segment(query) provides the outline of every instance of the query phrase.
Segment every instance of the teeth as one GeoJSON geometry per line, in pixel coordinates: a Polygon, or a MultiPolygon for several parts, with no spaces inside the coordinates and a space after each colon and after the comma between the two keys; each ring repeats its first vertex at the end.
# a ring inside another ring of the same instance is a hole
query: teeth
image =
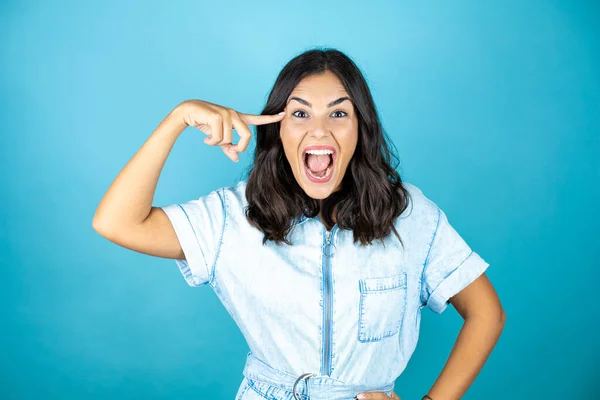
{"type": "Polygon", "coordinates": [[[309,150],[305,152],[308,154],[319,155],[333,154],[333,151],[331,150],[309,150]]]}

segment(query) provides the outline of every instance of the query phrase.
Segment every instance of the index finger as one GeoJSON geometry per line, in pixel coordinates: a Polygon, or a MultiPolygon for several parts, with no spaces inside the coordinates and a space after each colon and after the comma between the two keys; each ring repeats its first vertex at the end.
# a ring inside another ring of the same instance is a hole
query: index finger
{"type": "Polygon", "coordinates": [[[285,112],[283,110],[281,113],[273,115],[259,115],[247,114],[239,113],[240,116],[245,123],[251,125],[261,125],[278,122],[282,120],[285,116],[285,112]]]}

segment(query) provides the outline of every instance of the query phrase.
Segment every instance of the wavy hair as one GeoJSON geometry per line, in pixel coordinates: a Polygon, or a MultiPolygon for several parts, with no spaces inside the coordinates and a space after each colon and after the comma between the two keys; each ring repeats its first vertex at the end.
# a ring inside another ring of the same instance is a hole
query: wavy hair
{"type": "MultiPolygon", "coordinates": [[[[388,137],[383,131],[370,90],[360,70],[348,56],[335,49],[316,49],[306,51],[289,61],[280,72],[272,89],[261,115],[273,115],[284,110],[287,98],[302,79],[311,75],[331,71],[340,79],[353,102],[358,119],[358,140],[356,148],[342,181],[341,188],[322,201],[322,215],[329,227],[334,224],[331,214],[336,205],[335,219],[339,228],[353,231],[354,243],[360,241],[362,245],[371,244],[374,239],[383,240],[392,229],[402,244],[401,239],[394,226],[394,221],[408,206],[409,194],[395,168],[398,164],[398,157],[391,152],[386,141],[388,137]],[[397,161],[394,167],[389,164],[392,157],[397,161]]],[[[263,245],[269,240],[293,244],[286,237],[293,226],[293,219],[304,214],[308,217],[318,216],[322,200],[310,198],[298,184],[285,155],[280,136],[280,122],[256,126],[256,145],[253,162],[248,173],[246,192],[248,204],[244,212],[249,223],[264,232],[263,245]]]]}

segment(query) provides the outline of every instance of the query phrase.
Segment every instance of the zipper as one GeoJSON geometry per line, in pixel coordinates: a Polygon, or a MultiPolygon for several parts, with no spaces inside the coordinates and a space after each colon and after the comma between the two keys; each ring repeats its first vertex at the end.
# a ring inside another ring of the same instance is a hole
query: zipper
{"type": "Polygon", "coordinates": [[[331,345],[330,341],[331,323],[331,309],[332,305],[331,296],[331,280],[330,259],[335,255],[335,251],[331,250],[336,248],[331,242],[331,238],[337,226],[333,226],[332,231],[326,231],[326,241],[323,246],[324,268],[325,285],[324,292],[324,329],[323,333],[324,349],[324,354],[322,366],[322,375],[330,376],[331,372],[331,345]]]}

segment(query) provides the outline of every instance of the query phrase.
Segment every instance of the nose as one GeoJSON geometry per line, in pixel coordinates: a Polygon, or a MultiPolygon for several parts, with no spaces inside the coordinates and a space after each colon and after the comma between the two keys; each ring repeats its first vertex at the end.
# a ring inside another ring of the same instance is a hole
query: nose
{"type": "Polygon", "coordinates": [[[315,118],[311,128],[312,128],[311,135],[316,138],[318,138],[332,134],[331,133],[331,132],[327,122],[327,118],[315,118]]]}

